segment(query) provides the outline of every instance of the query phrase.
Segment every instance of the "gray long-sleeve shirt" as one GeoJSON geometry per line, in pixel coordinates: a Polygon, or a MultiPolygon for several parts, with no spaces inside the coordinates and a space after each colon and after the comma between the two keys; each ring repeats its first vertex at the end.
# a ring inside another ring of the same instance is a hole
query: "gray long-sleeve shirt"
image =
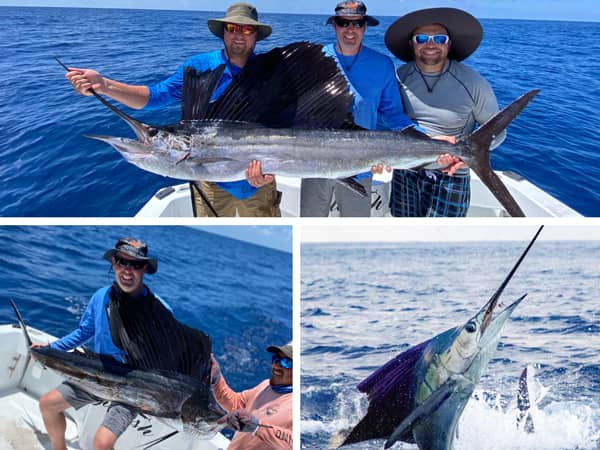
{"type": "MultiPolygon", "coordinates": [[[[413,60],[397,69],[397,76],[406,115],[426,131],[429,136],[447,135],[459,138],[466,137],[475,129],[476,125],[484,123],[500,110],[494,93],[489,83],[480,74],[461,63],[456,61],[448,61],[442,71],[435,73],[424,73],[419,70],[413,60]]],[[[495,148],[501,144],[507,135],[504,131],[492,141],[491,149],[495,148]]],[[[455,175],[464,175],[468,174],[468,169],[459,169],[455,175]]]]}

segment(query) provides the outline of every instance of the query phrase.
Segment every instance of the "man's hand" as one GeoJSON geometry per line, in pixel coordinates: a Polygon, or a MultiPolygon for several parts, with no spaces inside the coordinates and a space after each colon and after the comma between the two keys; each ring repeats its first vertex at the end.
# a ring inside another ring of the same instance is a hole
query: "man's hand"
{"type": "Polygon", "coordinates": [[[228,413],[227,415],[219,419],[217,422],[221,424],[226,422],[229,427],[237,431],[254,433],[259,426],[260,421],[247,410],[245,409],[238,409],[228,413]]]}
{"type": "MultiPolygon", "coordinates": [[[[380,164],[374,165],[371,168],[372,175],[373,174],[379,174],[383,173],[384,168],[384,164],[382,163],[378,163],[380,164]]],[[[392,167],[389,165],[387,165],[386,164],[385,169],[387,172],[391,172],[392,171],[392,167]]]]}
{"type": "Polygon", "coordinates": [[[211,370],[211,384],[216,384],[219,380],[221,376],[221,371],[220,366],[217,360],[215,359],[213,354],[211,352],[211,359],[212,363],[211,370]]]}
{"type": "Polygon", "coordinates": [[[83,95],[90,96],[92,95],[90,89],[92,89],[98,93],[104,93],[106,87],[106,83],[103,77],[98,72],[89,69],[69,68],[69,72],[65,76],[71,83],[74,89],[79,93],[83,95]]]}
{"type": "Polygon", "coordinates": [[[466,167],[465,163],[461,159],[456,156],[448,154],[442,154],[437,158],[437,163],[446,168],[440,170],[443,172],[448,174],[452,176],[458,169],[462,167],[466,167]]]}
{"type": "Polygon", "coordinates": [[[260,161],[253,160],[249,165],[246,171],[246,178],[250,185],[258,188],[270,183],[274,181],[274,175],[262,175],[261,165],[260,161]]]}

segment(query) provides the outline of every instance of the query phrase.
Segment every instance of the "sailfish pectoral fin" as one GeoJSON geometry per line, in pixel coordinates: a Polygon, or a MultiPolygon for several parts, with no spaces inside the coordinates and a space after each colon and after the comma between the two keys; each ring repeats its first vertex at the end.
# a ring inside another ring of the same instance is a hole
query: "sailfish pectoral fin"
{"type": "Polygon", "coordinates": [[[436,411],[439,407],[456,389],[458,385],[457,381],[451,378],[449,379],[434,392],[420,405],[411,412],[396,428],[387,440],[384,447],[386,449],[392,446],[406,432],[411,429],[418,420],[431,414],[436,411]]]}

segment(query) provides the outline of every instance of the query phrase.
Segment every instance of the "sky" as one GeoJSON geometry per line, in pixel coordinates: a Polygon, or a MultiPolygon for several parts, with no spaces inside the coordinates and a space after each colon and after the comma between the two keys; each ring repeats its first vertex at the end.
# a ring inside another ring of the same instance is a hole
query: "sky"
{"type": "Polygon", "coordinates": [[[224,225],[222,226],[215,226],[197,227],[201,230],[242,241],[248,242],[265,247],[267,247],[286,252],[291,253],[293,249],[292,244],[292,226],[276,226],[260,225],[232,226],[224,225]]]}
{"type": "MultiPolygon", "coordinates": [[[[444,1],[426,0],[417,3],[407,0],[365,0],[369,14],[377,16],[399,16],[416,9],[441,6],[461,8],[466,10],[478,18],[544,19],[551,20],[600,21],[600,2],[596,0],[448,0],[444,1]]],[[[131,0],[0,0],[0,6],[40,6],[118,8],[223,11],[234,1],[218,2],[210,0],[131,0]]],[[[332,12],[337,0],[326,1],[318,0],[286,1],[276,0],[250,0],[258,9],[259,13],[328,14],[332,12]]]]}
{"type": "MultiPolygon", "coordinates": [[[[506,221],[501,225],[492,225],[487,221],[483,222],[471,221],[464,224],[456,225],[456,221],[440,219],[433,221],[414,220],[407,224],[379,224],[355,221],[350,224],[338,224],[333,222],[323,225],[302,224],[301,233],[301,243],[379,242],[377,243],[410,241],[419,242],[495,241],[529,241],[543,222],[521,221],[517,218],[506,221]]],[[[558,224],[546,223],[540,235],[538,240],[559,241],[572,240],[595,241],[600,240],[600,221],[592,219],[586,220],[583,226],[581,221],[574,221],[569,224],[563,221],[558,224]]]]}

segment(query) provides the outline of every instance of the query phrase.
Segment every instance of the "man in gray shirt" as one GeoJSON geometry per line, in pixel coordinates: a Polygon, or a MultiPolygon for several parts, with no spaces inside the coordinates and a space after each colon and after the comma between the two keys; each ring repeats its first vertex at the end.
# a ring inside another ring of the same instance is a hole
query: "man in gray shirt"
{"type": "MultiPolygon", "coordinates": [[[[478,20],[464,11],[453,8],[431,8],[413,12],[399,18],[388,29],[385,36],[386,47],[395,55],[406,63],[396,71],[406,115],[430,135],[452,141],[468,136],[478,124],[484,123],[499,110],[496,98],[488,82],[479,74],[460,62],[473,53],[478,46],[484,33],[478,20]]],[[[464,217],[467,213],[470,199],[470,182],[469,169],[458,159],[450,159],[451,164],[444,170],[394,170],[390,204],[392,216],[464,217]]],[[[493,140],[491,148],[497,147],[505,138],[504,131],[493,140]]]]}

